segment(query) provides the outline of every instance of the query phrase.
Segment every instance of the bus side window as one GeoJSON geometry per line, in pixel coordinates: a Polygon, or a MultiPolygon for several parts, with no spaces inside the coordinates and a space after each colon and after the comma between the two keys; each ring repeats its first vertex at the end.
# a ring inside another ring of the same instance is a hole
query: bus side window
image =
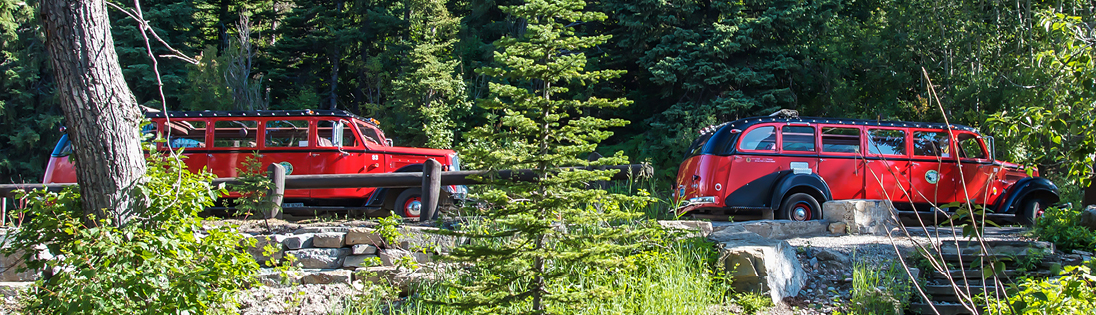
{"type": "Polygon", "coordinates": [[[251,120],[228,120],[224,121],[216,121],[214,125],[214,147],[239,147],[252,148],[257,147],[258,134],[257,121],[251,120]]]}
{"type": "Polygon", "coordinates": [[[349,122],[340,120],[339,121],[320,120],[317,128],[318,146],[325,147],[350,147],[357,146],[357,141],[352,128],[349,126],[349,122]]]}
{"type": "Polygon", "coordinates": [[[957,136],[957,140],[959,145],[960,156],[964,158],[980,159],[984,159],[988,156],[981,145],[976,136],[972,134],[962,133],[957,136]]]}
{"type": "Polygon", "coordinates": [[[739,149],[744,150],[754,150],[775,151],[776,147],[776,139],[775,128],[771,126],[762,126],[749,131],[745,136],[741,137],[739,149]]]}
{"type": "Polygon", "coordinates": [[[906,144],[905,141],[906,132],[902,130],[886,129],[869,129],[869,153],[877,155],[905,155],[906,144]]]}
{"type": "Polygon", "coordinates": [[[169,124],[165,124],[168,130],[168,143],[172,149],[183,148],[200,148],[205,147],[206,136],[207,132],[206,129],[207,125],[205,121],[196,121],[176,120],[172,119],[169,124]]]}
{"type": "Polygon", "coordinates": [[[913,154],[920,156],[945,157],[950,157],[950,149],[948,135],[946,132],[937,132],[917,131],[913,133],[914,142],[913,154]]]}
{"type": "Polygon", "coordinates": [[[784,126],[781,131],[782,141],[782,150],[787,151],[804,151],[815,152],[815,131],[814,127],[804,126],[784,126]]]}
{"type": "Polygon", "coordinates": [[[264,145],[267,147],[307,147],[309,144],[309,120],[278,120],[276,121],[267,121],[265,124],[265,141],[264,145]]]}
{"type": "Polygon", "coordinates": [[[822,131],[822,152],[847,153],[858,153],[862,152],[860,148],[860,130],[856,128],[824,127],[822,131]]]}

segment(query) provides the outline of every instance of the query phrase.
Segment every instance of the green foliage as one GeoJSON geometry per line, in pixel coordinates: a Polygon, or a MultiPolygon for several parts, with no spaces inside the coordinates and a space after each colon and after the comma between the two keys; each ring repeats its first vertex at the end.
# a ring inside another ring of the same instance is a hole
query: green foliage
{"type": "Polygon", "coordinates": [[[1028,62],[1045,73],[1039,83],[1051,87],[1036,103],[1018,106],[1012,110],[995,114],[990,122],[994,128],[1000,130],[1009,146],[1006,152],[1026,162],[1039,164],[1067,175],[1068,184],[1088,185],[1093,175],[1093,157],[1096,153],[1096,33],[1093,29],[1096,24],[1090,17],[1068,15],[1049,9],[1042,13],[1041,25],[1048,39],[1046,47],[1034,54],[1028,62]]]}
{"type": "Polygon", "coordinates": [[[224,190],[209,186],[214,175],[207,173],[190,173],[181,159],[151,151],[148,158],[147,182],[136,189],[139,199],[147,200],[147,207],[139,210],[138,218],[121,227],[86,217],[79,206],[79,192],[75,185],[58,193],[39,191],[28,194],[29,206],[18,214],[30,218],[8,239],[10,247],[3,249],[6,255],[21,255],[30,270],[45,270],[43,279],[37,280],[24,312],[54,314],[153,314],[176,313],[207,314],[213,309],[231,302],[234,291],[251,282],[258,266],[251,256],[238,249],[243,238],[232,226],[205,228],[198,213],[210,205],[224,190]],[[50,260],[38,255],[38,247],[44,245],[54,257],[50,260]]]}
{"type": "Polygon", "coordinates": [[[247,156],[242,164],[243,169],[237,169],[238,176],[236,178],[239,183],[227,186],[227,190],[239,193],[240,197],[235,200],[235,210],[237,215],[242,215],[246,217],[256,214],[262,215],[265,218],[268,214],[278,210],[279,206],[272,201],[268,193],[276,186],[268,175],[261,162],[257,151],[251,155],[247,156]]]}
{"type": "Polygon", "coordinates": [[[36,24],[39,18],[36,7],[23,1],[11,0],[0,0],[0,129],[5,130],[0,136],[0,179],[5,183],[38,182],[56,140],[60,135],[58,128],[62,118],[59,106],[52,94],[54,86],[52,71],[41,28],[36,24]]]}
{"type": "Polygon", "coordinates": [[[517,182],[494,175],[485,177],[492,185],[473,197],[483,201],[485,207],[465,209],[483,218],[482,229],[464,230],[453,233],[477,240],[452,251],[451,259],[475,265],[465,277],[445,283],[448,288],[466,293],[440,301],[459,308],[494,313],[561,313],[573,305],[614,296],[618,289],[597,281],[587,281],[575,286],[549,289],[570,273],[592,273],[597,270],[627,268],[630,264],[622,257],[641,251],[647,244],[638,240],[656,229],[647,225],[631,228],[623,225],[641,215],[636,210],[649,202],[649,198],[612,193],[587,187],[588,183],[606,179],[615,171],[559,170],[560,166],[594,166],[626,163],[626,158],[619,154],[593,162],[586,161],[583,156],[595,150],[598,143],[613,134],[603,129],[626,124],[622,119],[603,119],[583,115],[586,110],[610,109],[628,105],[630,101],[575,95],[570,86],[592,84],[619,76],[622,71],[608,70],[588,71],[584,50],[605,42],[610,36],[579,36],[572,21],[596,21],[605,19],[604,13],[584,12],[585,2],[578,0],[546,1],[535,0],[521,5],[502,7],[502,11],[522,21],[524,34],[496,40],[495,67],[480,68],[478,72],[500,80],[490,83],[491,96],[479,103],[484,109],[498,113],[497,125],[482,126],[468,134],[488,145],[464,150],[467,159],[490,170],[525,168],[533,169],[536,173],[534,182],[517,182]]]}
{"type": "Polygon", "coordinates": [[[853,267],[853,290],[848,312],[852,314],[871,314],[875,315],[892,314],[903,314],[903,310],[908,306],[911,293],[913,289],[908,275],[900,264],[892,264],[888,267],[882,268],[863,261],[857,261],[853,267]]]}
{"type": "Polygon", "coordinates": [[[1096,277],[1092,272],[1092,268],[1096,267],[1096,262],[1085,266],[1069,266],[1065,268],[1060,277],[1051,279],[1025,279],[1017,285],[1010,285],[1010,292],[1005,300],[997,300],[987,304],[987,313],[998,314],[1002,313],[1013,314],[1085,314],[1096,311],[1096,277]]]}
{"type": "Polygon", "coordinates": [[[198,64],[189,66],[187,84],[183,91],[182,108],[186,110],[226,110],[232,108],[233,100],[224,75],[228,63],[227,56],[220,54],[215,46],[208,46],[203,50],[201,55],[197,56],[198,64]]]}
{"type": "Polygon", "coordinates": [[[1061,207],[1048,208],[1042,217],[1038,219],[1032,232],[1039,240],[1053,242],[1058,249],[1066,251],[1073,250],[1096,251],[1096,232],[1078,224],[1080,221],[1080,210],[1061,207]]]}
{"type": "Polygon", "coordinates": [[[449,149],[453,146],[458,119],[470,110],[471,104],[466,98],[464,82],[457,71],[458,62],[452,54],[453,45],[460,26],[459,18],[450,15],[443,1],[435,0],[412,1],[410,5],[419,9],[413,11],[410,17],[411,38],[407,45],[413,47],[407,57],[407,64],[393,83],[393,99],[384,118],[393,123],[387,131],[404,145],[424,145],[428,147],[449,149]]]}

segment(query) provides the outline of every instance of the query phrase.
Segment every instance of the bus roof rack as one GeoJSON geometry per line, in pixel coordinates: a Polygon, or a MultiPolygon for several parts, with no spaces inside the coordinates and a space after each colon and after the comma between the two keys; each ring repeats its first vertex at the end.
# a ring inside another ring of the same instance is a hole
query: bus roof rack
{"type": "Polygon", "coordinates": [[[790,109],[782,109],[769,115],[769,117],[794,118],[793,119],[799,118],[799,116],[798,111],[790,109]]]}

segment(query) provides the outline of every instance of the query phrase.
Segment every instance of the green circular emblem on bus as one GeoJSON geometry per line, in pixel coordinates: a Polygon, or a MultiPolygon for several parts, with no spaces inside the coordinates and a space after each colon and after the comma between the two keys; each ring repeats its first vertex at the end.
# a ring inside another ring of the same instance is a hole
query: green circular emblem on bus
{"type": "Polygon", "coordinates": [[[277,163],[285,168],[285,175],[290,175],[293,171],[293,166],[291,163],[285,161],[277,163]]]}
{"type": "Polygon", "coordinates": [[[930,170],[925,173],[925,178],[927,182],[931,184],[935,184],[939,181],[940,177],[940,175],[938,171],[934,170],[930,170]]]}

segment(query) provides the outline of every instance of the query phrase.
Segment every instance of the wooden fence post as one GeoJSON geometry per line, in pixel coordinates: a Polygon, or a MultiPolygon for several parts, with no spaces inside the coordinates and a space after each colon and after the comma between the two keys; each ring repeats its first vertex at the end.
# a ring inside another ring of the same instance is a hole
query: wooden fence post
{"type": "Polygon", "coordinates": [[[277,163],[271,163],[268,168],[268,175],[270,179],[274,184],[271,190],[267,194],[267,198],[273,205],[268,213],[264,214],[266,219],[275,218],[279,219],[283,218],[282,205],[285,187],[285,178],[286,176],[285,167],[277,163]]]}
{"type": "Polygon", "coordinates": [[[427,159],[424,164],[422,180],[422,208],[420,214],[420,220],[431,220],[436,219],[439,197],[441,190],[441,173],[442,165],[434,159],[427,159]]]}

